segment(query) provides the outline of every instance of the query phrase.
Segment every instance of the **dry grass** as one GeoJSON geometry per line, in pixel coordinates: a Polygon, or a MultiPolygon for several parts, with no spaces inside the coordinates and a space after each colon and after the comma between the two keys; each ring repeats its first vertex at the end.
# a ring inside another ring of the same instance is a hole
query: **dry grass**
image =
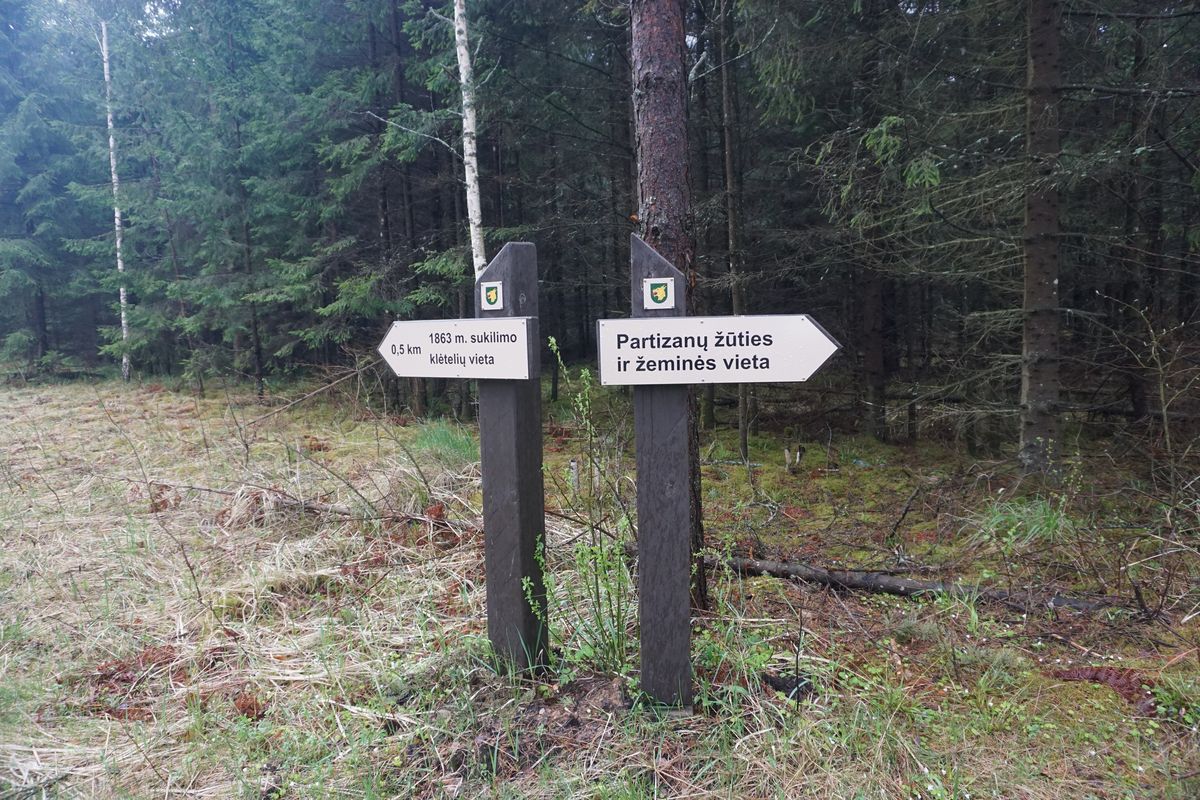
{"type": "MultiPolygon", "coordinates": [[[[266,409],[239,395],[198,400],[158,388],[109,385],[6,389],[0,412],[0,537],[0,797],[764,797],[1187,797],[1197,790],[1197,735],[1176,721],[1137,719],[1121,699],[1101,687],[1052,681],[1040,669],[1057,661],[1131,661],[1157,675],[1195,681],[1198,659],[1183,647],[1151,649],[1152,632],[1123,638],[1072,617],[1025,619],[959,604],[845,596],[766,579],[720,578],[718,610],[696,622],[695,653],[699,689],[696,713],[664,715],[629,703],[634,675],[596,675],[575,663],[571,680],[521,681],[491,671],[485,642],[477,464],[443,427],[422,445],[420,426],[398,427],[350,405],[309,403],[249,426],[266,409]],[[798,667],[816,684],[814,697],[797,704],[759,684],[762,673],[798,667]]],[[[549,537],[552,571],[570,585],[580,529],[552,516],[549,537]]]]}
{"type": "Polygon", "coordinates": [[[427,498],[424,481],[396,443],[373,422],[344,422],[327,414],[307,419],[302,412],[249,429],[245,421],[262,407],[226,399],[200,401],[162,391],[67,386],[7,392],[2,433],[5,484],[0,585],[5,632],[0,669],[7,690],[0,751],[7,782],[14,786],[64,786],[100,796],[178,791],[228,797],[242,778],[226,767],[189,757],[203,738],[224,736],[240,716],[235,700],[255,696],[266,712],[311,702],[329,709],[335,695],[353,695],[385,673],[421,673],[445,656],[436,644],[478,629],[480,568],[476,531],[463,524],[422,517],[422,509],[442,504],[456,520],[475,518],[476,475],[438,473],[427,498]],[[441,607],[446,585],[471,585],[453,614],[441,607]],[[307,512],[292,499],[351,510],[351,514],[307,512]],[[195,730],[201,712],[223,717],[216,730],[195,730]],[[405,653],[402,669],[388,662],[405,653]]]}

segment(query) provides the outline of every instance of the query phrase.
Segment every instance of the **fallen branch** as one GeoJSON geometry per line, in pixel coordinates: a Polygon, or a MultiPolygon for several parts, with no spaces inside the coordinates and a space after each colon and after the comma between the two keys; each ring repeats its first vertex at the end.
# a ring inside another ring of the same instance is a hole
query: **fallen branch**
{"type": "Polygon", "coordinates": [[[266,420],[338,385],[343,382],[360,374],[382,362],[383,358],[377,358],[368,364],[364,365],[341,377],[305,395],[269,412],[249,421],[244,427],[250,427],[266,420]]]}
{"type": "Polygon", "coordinates": [[[1031,592],[1014,592],[956,583],[919,581],[878,572],[851,570],[828,570],[806,564],[734,557],[719,558],[708,555],[704,563],[710,568],[724,566],[744,575],[770,575],[841,588],[911,597],[927,594],[943,594],[962,600],[983,600],[1000,603],[1020,611],[1027,612],[1037,607],[1066,608],[1082,611],[1091,611],[1115,605],[1115,601],[1104,599],[1093,601],[1054,594],[1048,597],[1031,592]]]}
{"type": "Polygon", "coordinates": [[[172,483],[159,480],[138,480],[122,476],[116,476],[93,473],[105,479],[182,491],[192,491],[236,498],[242,490],[250,490],[250,494],[283,508],[289,508],[309,513],[326,514],[342,517],[350,521],[361,521],[420,522],[454,527],[457,523],[423,514],[416,514],[390,511],[386,513],[364,514],[347,505],[300,499],[278,488],[245,483],[240,490],[221,489],[188,484],[172,483]]]}
{"type": "MultiPolygon", "coordinates": [[[[357,519],[365,519],[357,512],[344,504],[332,504],[309,500],[303,500],[276,489],[258,489],[258,493],[265,498],[270,497],[271,501],[284,507],[298,509],[309,513],[328,514],[357,519]]],[[[409,517],[412,515],[398,515],[404,517],[409,517]]]]}

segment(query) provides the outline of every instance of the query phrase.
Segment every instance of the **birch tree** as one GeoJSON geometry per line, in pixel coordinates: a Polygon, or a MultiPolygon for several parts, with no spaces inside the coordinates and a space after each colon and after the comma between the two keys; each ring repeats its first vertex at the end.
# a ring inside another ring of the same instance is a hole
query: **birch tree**
{"type": "Polygon", "coordinates": [[[120,188],[117,161],[109,45],[107,21],[101,18],[98,42],[102,59],[105,94],[106,120],[108,139],[108,149],[113,201],[116,268],[120,276],[119,295],[121,337],[123,347],[121,369],[122,379],[126,382],[130,381],[131,373],[130,357],[127,349],[129,336],[127,288],[124,281],[123,238],[123,227],[120,203],[120,188]]]}
{"type": "Polygon", "coordinates": [[[463,113],[462,134],[468,220],[474,272],[476,279],[482,273],[487,263],[483,234],[477,149],[476,116],[476,102],[468,34],[465,0],[454,0],[454,25],[457,59],[459,68],[463,113]]]}

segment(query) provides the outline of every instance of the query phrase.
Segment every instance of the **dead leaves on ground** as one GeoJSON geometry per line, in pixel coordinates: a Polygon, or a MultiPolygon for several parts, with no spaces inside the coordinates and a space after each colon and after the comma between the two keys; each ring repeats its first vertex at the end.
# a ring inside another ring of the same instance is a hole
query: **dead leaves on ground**
{"type": "Polygon", "coordinates": [[[134,506],[146,503],[150,514],[155,514],[177,508],[181,505],[183,498],[180,492],[174,487],[165,484],[154,482],[147,483],[132,483],[126,491],[125,500],[129,505],[134,506]]]}
{"type": "Polygon", "coordinates": [[[160,683],[182,677],[178,647],[171,645],[152,645],[145,647],[134,655],[123,659],[112,659],[99,664],[77,682],[87,690],[83,699],[71,704],[88,714],[121,720],[149,722],[154,719],[153,705],[155,700],[154,691],[161,691],[160,683]]]}
{"type": "MultiPolygon", "coordinates": [[[[177,645],[148,645],[129,657],[104,661],[84,675],[65,680],[63,684],[84,689],[83,699],[66,703],[72,709],[89,715],[128,722],[153,722],[171,688],[182,690],[182,707],[212,710],[217,701],[229,702],[229,711],[252,720],[260,720],[266,715],[269,705],[262,695],[233,674],[237,659],[236,633],[228,635],[232,641],[204,648],[188,659],[177,645]]],[[[53,714],[45,708],[39,716],[45,718],[53,714]]]]}
{"type": "Polygon", "coordinates": [[[1134,706],[1136,713],[1146,716],[1154,716],[1158,710],[1152,691],[1154,682],[1140,670],[1102,666],[1086,666],[1076,668],[1051,670],[1048,675],[1063,681],[1076,681],[1097,683],[1108,687],[1134,706]]]}
{"type": "MultiPolygon", "coordinates": [[[[473,730],[449,739],[427,734],[417,735],[402,748],[406,774],[426,773],[413,797],[458,797],[470,774],[485,774],[496,780],[511,780],[536,770],[538,765],[556,753],[589,751],[604,744],[612,735],[613,727],[630,706],[619,680],[603,675],[578,679],[568,684],[546,686],[546,693],[525,703],[511,719],[485,719],[473,730]]],[[[682,743],[667,742],[646,755],[649,760],[643,767],[647,773],[653,773],[664,786],[682,789],[688,785],[683,760],[685,749],[682,743]]],[[[395,733],[388,720],[384,720],[385,730],[395,733]]]]}
{"type": "Polygon", "coordinates": [[[265,701],[261,700],[257,695],[250,691],[244,690],[234,697],[233,704],[239,714],[251,720],[259,720],[265,715],[267,707],[265,701]]]}

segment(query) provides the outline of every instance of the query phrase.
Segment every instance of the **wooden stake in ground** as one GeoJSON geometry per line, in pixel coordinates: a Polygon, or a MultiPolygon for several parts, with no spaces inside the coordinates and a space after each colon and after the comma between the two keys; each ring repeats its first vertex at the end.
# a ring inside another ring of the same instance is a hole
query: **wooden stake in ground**
{"type": "MultiPolygon", "coordinates": [[[[636,386],[633,391],[637,464],[638,582],[642,691],[661,703],[689,705],[691,701],[690,631],[691,535],[693,508],[689,494],[690,476],[688,456],[690,441],[688,420],[690,387],[677,385],[636,386]]],[[[669,281],[680,292],[685,279],[682,273],[635,235],[631,247],[631,287],[633,317],[677,317],[687,315],[682,300],[673,304],[673,308],[659,310],[643,308],[643,294],[659,286],[654,281],[669,281]]]]}
{"type": "MultiPolygon", "coordinates": [[[[119,197],[119,180],[117,166],[114,118],[112,96],[112,85],[110,65],[110,53],[106,20],[100,20],[100,47],[102,59],[105,90],[106,113],[110,169],[113,198],[116,262],[117,271],[122,277],[119,288],[119,298],[121,337],[123,346],[128,344],[129,332],[127,313],[127,292],[123,277],[124,273],[123,248],[123,228],[119,197]]],[[[123,380],[129,382],[131,375],[131,365],[129,353],[126,351],[122,353],[122,364],[121,371],[123,380]]]]}
{"type": "Polygon", "coordinates": [[[477,318],[528,317],[529,380],[482,380],[478,381],[488,632],[494,651],[519,669],[545,664],[546,647],[545,619],[546,605],[542,568],[545,533],[542,458],[537,266],[535,246],[530,243],[508,243],[480,275],[475,287],[475,305],[477,318]]]}

